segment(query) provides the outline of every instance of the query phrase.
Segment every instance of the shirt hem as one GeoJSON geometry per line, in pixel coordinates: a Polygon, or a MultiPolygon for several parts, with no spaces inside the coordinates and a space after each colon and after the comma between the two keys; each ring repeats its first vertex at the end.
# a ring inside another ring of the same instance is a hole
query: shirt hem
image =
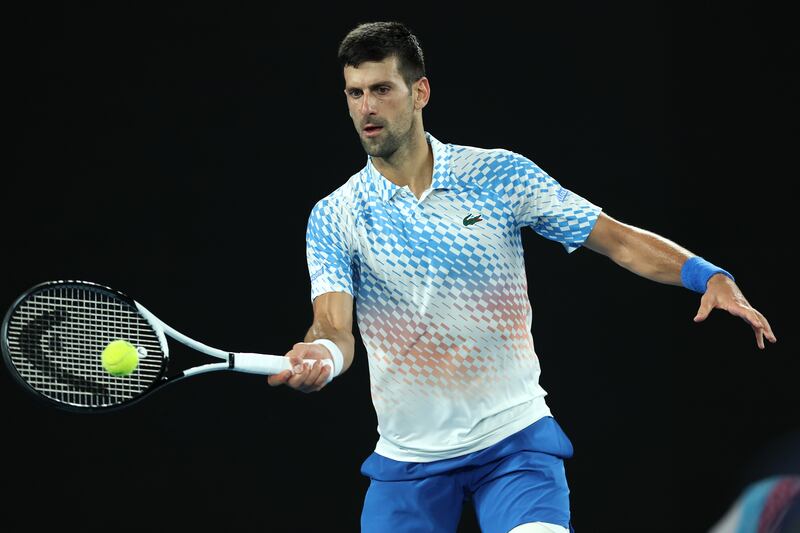
{"type": "Polygon", "coordinates": [[[449,452],[432,452],[423,454],[406,452],[400,448],[391,444],[384,437],[379,438],[374,451],[379,455],[397,461],[426,463],[446,459],[450,459],[479,451],[489,447],[518,432],[546,416],[552,416],[549,408],[543,401],[539,407],[532,410],[532,414],[503,426],[493,433],[469,446],[449,452]]]}

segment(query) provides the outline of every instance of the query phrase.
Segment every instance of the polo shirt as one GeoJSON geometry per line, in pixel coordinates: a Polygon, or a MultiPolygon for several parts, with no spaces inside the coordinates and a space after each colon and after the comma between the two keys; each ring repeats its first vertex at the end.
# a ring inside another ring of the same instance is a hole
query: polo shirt
{"type": "Polygon", "coordinates": [[[545,401],[546,392],[539,384],[541,368],[531,335],[532,318],[521,236],[522,228],[528,226],[541,236],[561,243],[569,253],[580,247],[591,231],[602,209],[562,186],[528,158],[506,149],[487,149],[444,143],[425,133],[434,157],[432,185],[417,198],[407,186],[398,186],[380,174],[369,156],[365,167],[314,205],[308,219],[306,242],[312,301],[325,292],[347,292],[355,299],[357,325],[368,356],[371,396],[378,420],[376,453],[397,461],[426,462],[455,457],[487,448],[551,413],[545,401]]]}

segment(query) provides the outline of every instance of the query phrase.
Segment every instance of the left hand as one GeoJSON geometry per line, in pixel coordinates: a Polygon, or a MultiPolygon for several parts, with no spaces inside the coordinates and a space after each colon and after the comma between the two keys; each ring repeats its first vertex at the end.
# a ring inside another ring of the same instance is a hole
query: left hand
{"type": "Polygon", "coordinates": [[[751,306],[733,280],[722,274],[716,274],[708,280],[706,292],[702,296],[700,307],[697,314],[694,318],[694,322],[703,322],[714,308],[719,308],[727,311],[733,315],[738,316],[750,324],[754,331],[759,349],[765,349],[764,340],[765,336],[772,344],[777,341],[767,320],[761,313],[751,306]]]}

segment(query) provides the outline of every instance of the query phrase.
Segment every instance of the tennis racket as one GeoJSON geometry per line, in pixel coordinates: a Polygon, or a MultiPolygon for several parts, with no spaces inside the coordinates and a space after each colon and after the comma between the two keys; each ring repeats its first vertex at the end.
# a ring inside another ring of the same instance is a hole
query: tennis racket
{"type": "MultiPolygon", "coordinates": [[[[88,412],[105,411],[130,405],[164,386],[189,376],[223,370],[268,375],[290,369],[290,360],[283,356],[252,353],[235,353],[213,348],[192,339],[168,326],[140,304],[128,296],[111,288],[85,281],[49,281],[35,286],[19,296],[9,309],[2,323],[2,356],[12,375],[25,389],[54,406],[71,411],[88,412]],[[132,373],[121,377],[110,375],[101,364],[101,352],[108,343],[119,339],[126,340],[136,347],[140,362],[132,373]],[[171,369],[167,336],[193,349],[222,361],[181,369],[171,369]]],[[[321,360],[322,364],[331,365],[332,360],[321,360]]],[[[306,364],[313,364],[315,360],[304,360],[306,364]]]]}

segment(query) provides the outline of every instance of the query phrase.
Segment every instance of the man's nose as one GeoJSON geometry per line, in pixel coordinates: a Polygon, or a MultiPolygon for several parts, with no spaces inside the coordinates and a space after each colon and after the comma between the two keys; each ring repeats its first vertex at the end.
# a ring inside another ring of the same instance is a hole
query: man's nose
{"type": "Polygon", "coordinates": [[[360,112],[365,115],[375,113],[376,97],[372,96],[370,92],[365,92],[361,100],[361,105],[360,112]]]}

